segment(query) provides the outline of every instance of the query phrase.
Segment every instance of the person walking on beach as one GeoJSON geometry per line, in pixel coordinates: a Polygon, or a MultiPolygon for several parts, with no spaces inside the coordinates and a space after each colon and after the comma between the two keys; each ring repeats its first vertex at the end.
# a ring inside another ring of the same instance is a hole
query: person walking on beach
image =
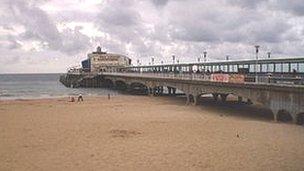
{"type": "Polygon", "coordinates": [[[75,102],[75,98],[74,97],[70,97],[69,103],[70,102],[75,102]]]}
{"type": "Polygon", "coordinates": [[[83,101],[83,97],[82,94],[79,94],[78,98],[78,102],[83,101]]]}

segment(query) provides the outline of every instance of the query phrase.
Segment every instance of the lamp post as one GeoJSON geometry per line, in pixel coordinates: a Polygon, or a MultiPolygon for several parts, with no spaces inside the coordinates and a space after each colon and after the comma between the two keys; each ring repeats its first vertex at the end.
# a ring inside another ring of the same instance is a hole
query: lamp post
{"type": "Polygon", "coordinates": [[[197,58],[198,62],[199,64],[200,62],[200,56],[197,58]]]}
{"type": "Polygon", "coordinates": [[[152,65],[154,65],[154,57],[151,58],[152,65]]]}
{"type": "Polygon", "coordinates": [[[271,56],[271,52],[267,52],[268,58],[272,57],[271,56]]]}
{"type": "Polygon", "coordinates": [[[257,67],[258,63],[258,55],[260,46],[258,45],[255,46],[256,50],[256,55],[255,68],[255,81],[257,84],[258,80],[257,69],[258,65],[257,67]]]}
{"type": "Polygon", "coordinates": [[[205,51],[203,52],[204,62],[206,62],[207,52],[205,51]]]}
{"type": "Polygon", "coordinates": [[[226,56],[226,61],[229,61],[229,55],[226,56]]]}
{"type": "Polygon", "coordinates": [[[175,55],[172,55],[173,64],[175,64],[175,55]]]}
{"type": "Polygon", "coordinates": [[[139,66],[139,62],[140,63],[138,58],[137,62],[137,66],[139,66]]]}
{"type": "MultiPolygon", "coordinates": [[[[271,52],[267,52],[268,58],[269,60],[271,56],[271,52]]],[[[269,64],[267,64],[267,72],[269,72],[269,64]]]]}

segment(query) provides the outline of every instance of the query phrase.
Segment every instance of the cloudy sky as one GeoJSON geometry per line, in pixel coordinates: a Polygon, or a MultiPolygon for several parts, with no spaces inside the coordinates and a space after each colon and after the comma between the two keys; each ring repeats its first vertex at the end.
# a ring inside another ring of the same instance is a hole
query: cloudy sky
{"type": "Polygon", "coordinates": [[[0,73],[41,72],[64,72],[68,66],[78,65],[82,59],[86,58],[86,54],[95,49],[97,45],[101,45],[105,51],[129,55],[135,62],[138,58],[142,63],[148,63],[153,55],[156,63],[162,61],[169,63],[173,54],[182,62],[195,62],[205,49],[208,53],[208,60],[223,60],[227,54],[232,60],[254,58],[254,45],[259,43],[261,58],[265,57],[267,52],[271,51],[274,57],[285,57],[304,56],[304,5],[303,0],[197,0],[0,0],[0,73]]]}

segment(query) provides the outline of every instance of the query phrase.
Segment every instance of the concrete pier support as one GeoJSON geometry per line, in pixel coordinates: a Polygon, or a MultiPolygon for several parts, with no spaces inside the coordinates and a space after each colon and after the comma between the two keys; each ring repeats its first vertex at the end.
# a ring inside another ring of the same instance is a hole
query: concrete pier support
{"type": "Polygon", "coordinates": [[[193,105],[196,106],[198,104],[199,96],[195,95],[194,97],[193,95],[193,105]]]}
{"type": "Polygon", "coordinates": [[[240,105],[243,101],[243,97],[239,96],[238,97],[238,102],[240,105]]]}
{"type": "Polygon", "coordinates": [[[218,101],[219,94],[215,93],[212,94],[212,95],[214,99],[214,101],[218,101]]]}
{"type": "Polygon", "coordinates": [[[247,103],[248,105],[252,105],[254,103],[249,99],[247,99],[247,103]]]}
{"type": "Polygon", "coordinates": [[[273,114],[274,118],[274,122],[278,122],[277,118],[277,114],[275,113],[273,114]]]}
{"type": "Polygon", "coordinates": [[[198,101],[198,97],[200,96],[195,96],[191,94],[186,94],[187,102],[186,100],[186,105],[191,105],[189,104],[193,105],[197,105],[198,101]]]}
{"type": "Polygon", "coordinates": [[[222,102],[226,102],[228,94],[220,94],[221,100],[222,102]]]}
{"type": "Polygon", "coordinates": [[[172,92],[175,97],[176,94],[176,88],[172,88],[172,92]]]}
{"type": "Polygon", "coordinates": [[[186,104],[187,105],[191,104],[190,103],[190,94],[186,94],[186,99],[187,97],[186,104]]]}
{"type": "Polygon", "coordinates": [[[157,88],[153,88],[152,91],[153,96],[156,96],[157,92],[157,88]]]}
{"type": "Polygon", "coordinates": [[[171,87],[167,87],[168,91],[168,94],[171,95],[172,93],[172,88],[171,87]]]}
{"type": "Polygon", "coordinates": [[[149,86],[148,90],[148,94],[149,96],[153,96],[153,88],[150,88],[149,86]]]}
{"type": "Polygon", "coordinates": [[[162,85],[160,88],[160,94],[163,95],[164,89],[162,85]]]}

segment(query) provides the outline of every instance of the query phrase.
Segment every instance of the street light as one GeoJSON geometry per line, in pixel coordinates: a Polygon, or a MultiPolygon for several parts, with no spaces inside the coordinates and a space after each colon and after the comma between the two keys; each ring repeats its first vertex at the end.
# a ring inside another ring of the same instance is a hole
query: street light
{"type": "Polygon", "coordinates": [[[206,62],[207,52],[205,51],[203,52],[204,58],[204,62],[206,62]]]}
{"type": "Polygon", "coordinates": [[[172,55],[173,64],[175,64],[175,55],[172,55]]]}
{"type": "Polygon", "coordinates": [[[226,58],[227,61],[229,61],[229,55],[227,55],[226,58]]]}
{"type": "MultiPolygon", "coordinates": [[[[268,58],[269,60],[271,56],[271,52],[267,52],[268,58]]],[[[267,72],[269,72],[269,64],[267,64],[267,72]]]]}
{"type": "Polygon", "coordinates": [[[154,65],[154,57],[151,58],[152,65],[154,65]]]}
{"type": "Polygon", "coordinates": [[[140,63],[138,58],[137,62],[137,66],[139,66],[139,62],[140,63]]]}
{"type": "Polygon", "coordinates": [[[258,82],[257,68],[258,62],[258,55],[260,46],[258,45],[255,46],[256,50],[256,55],[255,68],[255,82],[258,82]]]}
{"type": "Polygon", "coordinates": [[[271,56],[271,52],[267,52],[268,58],[272,57],[271,56]]]}

